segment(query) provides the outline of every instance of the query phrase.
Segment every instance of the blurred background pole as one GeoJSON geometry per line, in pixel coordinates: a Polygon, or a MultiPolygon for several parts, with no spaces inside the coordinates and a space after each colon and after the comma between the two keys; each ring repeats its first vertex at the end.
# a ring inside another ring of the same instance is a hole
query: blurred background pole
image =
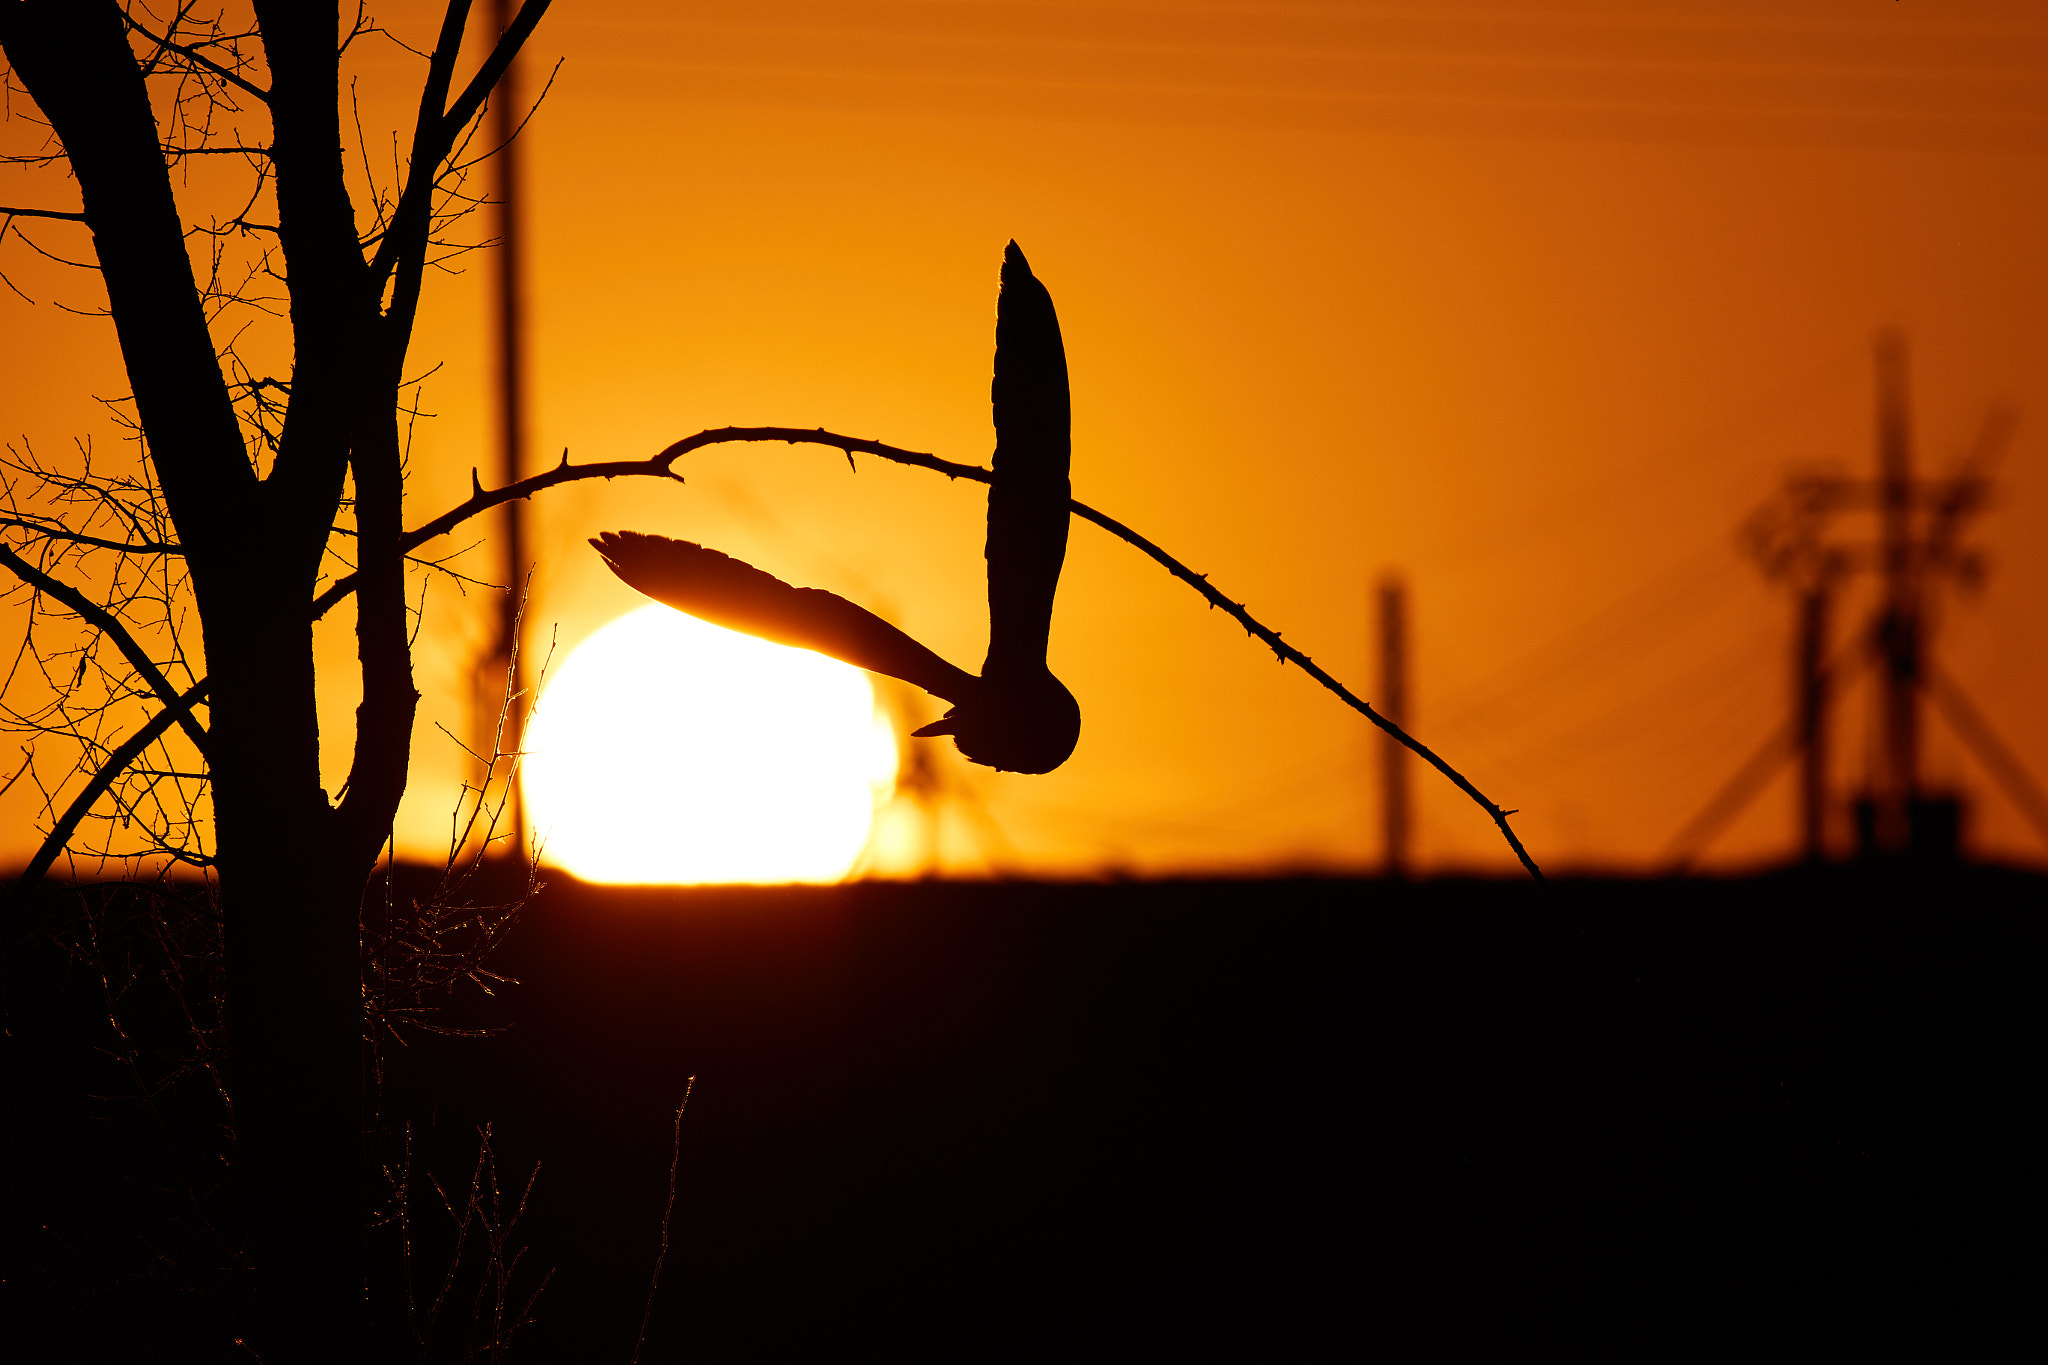
{"type": "MultiPolygon", "coordinates": [[[[1397,575],[1387,574],[1380,583],[1378,595],[1380,670],[1378,708],[1387,718],[1405,727],[1408,720],[1406,586],[1397,575]]],[[[1382,811],[1384,826],[1385,876],[1399,879],[1409,874],[1411,825],[1408,751],[1390,736],[1381,732],[1382,811]]]]}
{"type": "MultiPolygon", "coordinates": [[[[512,140],[521,113],[517,80],[520,64],[516,60],[505,72],[490,99],[491,139],[499,149],[491,161],[496,169],[496,289],[499,482],[516,482],[525,467],[526,421],[525,306],[520,232],[520,182],[518,149],[512,140]]],[[[520,748],[526,699],[518,694],[524,685],[519,633],[529,569],[525,532],[525,502],[516,500],[504,504],[499,540],[503,550],[499,569],[506,591],[501,599],[490,651],[476,678],[479,732],[503,754],[516,754],[520,748]],[[503,705],[508,690],[513,695],[510,706],[503,705]]],[[[505,813],[510,855],[524,862],[528,848],[526,821],[517,781],[508,781],[505,813]]],[[[513,0],[493,0],[491,14],[494,33],[503,34],[517,12],[513,0]]]]}
{"type": "Polygon", "coordinates": [[[1878,851],[1893,855],[1905,852],[1911,839],[1911,806],[1918,793],[1917,753],[1920,658],[1920,617],[1912,535],[1912,488],[1906,340],[1902,332],[1888,328],[1877,335],[1879,495],[1884,603],[1879,620],[1877,645],[1882,654],[1880,776],[1875,788],[1874,833],[1878,851]]]}
{"type": "Polygon", "coordinates": [[[1801,832],[1804,858],[1809,864],[1825,861],[1826,837],[1829,681],[1826,666],[1830,587],[1825,576],[1801,595],[1795,656],[1795,712],[1801,760],[1801,832]]]}

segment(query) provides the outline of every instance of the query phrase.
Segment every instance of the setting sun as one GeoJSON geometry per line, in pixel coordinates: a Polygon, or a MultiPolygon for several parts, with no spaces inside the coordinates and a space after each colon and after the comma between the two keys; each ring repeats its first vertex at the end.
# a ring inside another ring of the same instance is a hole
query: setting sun
{"type": "Polygon", "coordinates": [[[527,732],[523,790],[544,860],[588,881],[611,883],[830,882],[846,875],[863,853],[878,805],[888,799],[895,772],[894,735],[876,709],[866,673],[818,654],[762,641],[650,604],[608,623],[579,645],[546,685],[527,732]]]}

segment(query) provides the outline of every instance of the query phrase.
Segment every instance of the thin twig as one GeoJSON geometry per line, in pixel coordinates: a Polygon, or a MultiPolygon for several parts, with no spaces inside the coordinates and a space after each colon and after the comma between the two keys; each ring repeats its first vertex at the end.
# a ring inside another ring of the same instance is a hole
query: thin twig
{"type": "Polygon", "coordinates": [[[147,541],[139,543],[116,541],[81,534],[61,526],[53,526],[43,522],[9,517],[0,517],[0,527],[11,527],[26,530],[41,538],[52,539],[94,548],[108,549],[131,554],[183,554],[182,546],[163,542],[147,541]]]}
{"type": "Polygon", "coordinates": [[[665,1259],[669,1248],[671,1219],[676,1198],[680,1155],[681,1123],[695,1080],[694,1074],[686,1080],[685,1092],[676,1110],[668,1195],[661,1224],[659,1247],[650,1282],[650,1288],[636,1345],[629,1365],[637,1365],[645,1340],[665,1259]]]}
{"type": "Polygon", "coordinates": [[[426,101],[420,111],[408,181],[392,213],[392,231],[381,241],[368,269],[371,283],[379,297],[399,267],[401,252],[425,247],[423,220],[429,216],[432,197],[440,181],[442,164],[545,13],[552,0],[526,0],[472,78],[446,110],[438,108],[439,94],[447,89],[462,35],[459,25],[445,31],[432,63],[426,101]],[[413,226],[407,233],[395,231],[402,218],[413,226]]]}
{"type": "Polygon", "coordinates": [[[176,52],[215,75],[267,104],[271,101],[269,92],[233,71],[198,53],[195,47],[171,41],[168,31],[164,37],[158,37],[125,12],[121,18],[129,27],[164,49],[176,52]]]}
{"type": "Polygon", "coordinates": [[[208,734],[191,715],[189,705],[181,705],[181,696],[133,637],[112,614],[96,605],[72,588],[37,569],[4,545],[0,545],[0,564],[10,569],[25,582],[47,595],[55,598],[111,639],[156,694],[175,714],[178,723],[202,754],[208,754],[208,734]]]}
{"type": "MultiPolygon", "coordinates": [[[[205,699],[210,683],[203,679],[179,698],[177,705],[160,712],[111,754],[53,827],[9,893],[8,899],[19,906],[39,883],[94,804],[131,763],[197,703],[205,699]]],[[[11,906],[7,918],[13,918],[11,906]]]]}

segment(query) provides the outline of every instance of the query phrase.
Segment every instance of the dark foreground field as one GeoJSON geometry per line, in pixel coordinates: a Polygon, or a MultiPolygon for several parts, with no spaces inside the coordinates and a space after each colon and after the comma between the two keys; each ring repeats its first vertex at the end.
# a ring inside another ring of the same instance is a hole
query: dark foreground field
{"type": "MultiPolygon", "coordinates": [[[[1841,872],[1722,882],[1574,882],[1548,898],[1525,883],[1300,881],[619,891],[556,882],[530,907],[498,965],[518,981],[482,1013],[509,1030],[484,1040],[426,1039],[396,1058],[387,1093],[416,1122],[421,1163],[466,1192],[477,1123],[490,1120],[507,1179],[541,1165],[519,1240],[522,1284],[555,1270],[515,1359],[626,1362],[633,1350],[667,1194],[674,1107],[691,1075],[669,1254],[643,1360],[1350,1359],[1503,1334],[1580,1351],[1734,1341],[1799,1355],[1924,1330],[1957,1345],[2037,1293],[2041,933],[2048,880],[1984,870],[1935,876],[1841,872]]],[[[101,1166],[74,1154],[136,1127],[62,1098],[48,1068],[13,1066],[17,1190],[60,1176],[81,1189],[33,1196],[31,1217],[104,1219],[101,1166]]],[[[40,1245],[17,1209],[10,1232],[10,1290],[19,1306],[40,1245]]],[[[16,954],[9,1055],[40,1046],[21,1022],[23,955],[16,954]]]]}

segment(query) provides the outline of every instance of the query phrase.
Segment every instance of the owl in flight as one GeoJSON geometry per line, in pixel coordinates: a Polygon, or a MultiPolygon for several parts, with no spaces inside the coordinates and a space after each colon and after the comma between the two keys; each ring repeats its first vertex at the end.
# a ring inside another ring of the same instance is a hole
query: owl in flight
{"type": "Polygon", "coordinates": [[[590,542],[618,576],[641,593],[711,623],[822,654],[912,683],[953,704],[941,719],[914,732],[921,737],[950,734],[968,760],[1004,771],[1045,774],[1062,765],[1077,744],[1081,716],[1074,697],[1047,668],[1047,646],[1054,597],[1066,547],[1070,496],[1071,414],[1065,354],[1053,303],[1015,243],[1009,243],[1002,266],[992,396],[996,441],[985,551],[990,619],[989,649],[979,677],[957,667],[866,609],[827,591],[792,586],[752,566],[697,544],[633,532],[608,532],[590,542]]]}

